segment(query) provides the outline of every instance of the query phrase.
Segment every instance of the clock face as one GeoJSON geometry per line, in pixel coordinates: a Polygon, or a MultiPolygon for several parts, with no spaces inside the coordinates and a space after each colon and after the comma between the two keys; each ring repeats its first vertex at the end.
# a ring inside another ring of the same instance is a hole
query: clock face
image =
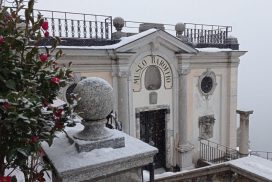
{"type": "Polygon", "coordinates": [[[211,77],[207,76],[206,76],[202,79],[201,84],[201,90],[205,93],[207,94],[208,93],[212,90],[213,86],[213,79],[211,77]]]}

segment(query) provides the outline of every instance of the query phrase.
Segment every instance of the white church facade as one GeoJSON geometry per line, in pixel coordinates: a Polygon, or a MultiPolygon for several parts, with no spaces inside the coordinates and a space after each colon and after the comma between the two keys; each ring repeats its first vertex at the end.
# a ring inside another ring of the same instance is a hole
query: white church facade
{"type": "MultiPolygon", "coordinates": [[[[234,149],[237,145],[237,138],[236,134],[237,126],[236,110],[237,106],[237,80],[240,57],[247,52],[228,48],[198,48],[194,45],[188,43],[185,36],[175,36],[161,29],[150,29],[134,35],[124,36],[120,30],[115,33],[121,37],[121,41],[110,45],[100,46],[62,46],[65,55],[58,62],[66,64],[71,61],[76,83],[83,77],[99,77],[105,79],[112,85],[114,92],[114,110],[117,114],[118,120],[122,122],[123,132],[140,139],[159,149],[159,153],[155,157],[155,167],[160,168],[173,169],[176,165],[183,169],[190,169],[195,167],[200,154],[199,139],[206,139],[234,149]]],[[[235,38],[228,38],[238,45],[235,38]]]]}

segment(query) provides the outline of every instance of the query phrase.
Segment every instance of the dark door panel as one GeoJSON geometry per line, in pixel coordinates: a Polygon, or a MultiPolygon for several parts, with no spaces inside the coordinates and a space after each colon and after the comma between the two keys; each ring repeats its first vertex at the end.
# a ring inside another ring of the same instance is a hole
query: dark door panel
{"type": "Polygon", "coordinates": [[[140,113],[140,136],[141,140],[155,147],[159,150],[158,154],[155,155],[154,160],[155,164],[155,168],[158,168],[165,167],[166,163],[165,148],[165,116],[166,112],[165,108],[160,110],[146,111],[140,113]]]}

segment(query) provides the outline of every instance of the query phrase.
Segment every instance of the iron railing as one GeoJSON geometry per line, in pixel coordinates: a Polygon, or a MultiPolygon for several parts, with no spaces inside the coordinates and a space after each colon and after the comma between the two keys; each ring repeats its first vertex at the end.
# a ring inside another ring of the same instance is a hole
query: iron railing
{"type": "MultiPolygon", "coordinates": [[[[89,14],[60,11],[43,10],[39,9],[40,10],[35,9],[32,16],[37,17],[40,13],[49,23],[49,31],[50,35],[65,38],[93,39],[110,40],[112,39],[111,34],[112,36],[113,29],[112,16],[89,14]]],[[[197,47],[210,47],[212,46],[221,47],[227,43],[225,41],[229,34],[232,30],[232,26],[212,25],[204,24],[184,23],[186,28],[182,35],[187,38],[189,44],[196,45],[200,45],[197,47]]],[[[128,33],[128,35],[132,35],[138,33],[140,25],[147,22],[126,21],[122,31],[128,33]]],[[[173,35],[176,36],[175,25],[171,24],[151,23],[147,24],[158,24],[164,27],[164,30],[173,35]]]]}
{"type": "Polygon", "coordinates": [[[262,151],[250,151],[250,155],[252,155],[264,158],[264,159],[271,160],[272,162],[272,152],[262,151]]]}
{"type": "Polygon", "coordinates": [[[224,44],[226,39],[231,31],[232,31],[232,27],[231,26],[211,25],[203,24],[185,23],[186,28],[184,34],[188,39],[188,41],[192,43],[205,44],[224,44]]]}
{"type": "Polygon", "coordinates": [[[240,154],[238,151],[228,147],[205,139],[201,139],[200,142],[200,159],[204,160],[208,162],[216,164],[240,158],[240,154]]]}
{"type": "Polygon", "coordinates": [[[112,26],[112,17],[103,15],[86,14],[69,12],[55,11],[42,10],[38,10],[43,16],[45,18],[49,21],[50,28],[49,31],[51,31],[52,35],[55,36],[63,37],[68,38],[84,38],[105,39],[109,39],[111,38],[112,26]]]}
{"type": "MultiPolygon", "coordinates": [[[[100,39],[104,39],[108,40],[111,39],[112,29],[112,17],[110,16],[103,15],[87,14],[70,12],[60,11],[43,10],[39,9],[34,9],[33,13],[33,17],[37,17],[40,15],[49,22],[49,30],[50,35],[59,37],[64,38],[77,38],[100,39]]],[[[23,18],[23,13],[22,16],[23,18]]]]}
{"type": "MultiPolygon", "coordinates": [[[[189,43],[194,44],[225,44],[225,40],[229,35],[230,32],[232,32],[232,27],[230,26],[215,25],[201,24],[188,23],[184,23],[186,28],[182,35],[186,37],[187,37],[189,43]]],[[[123,29],[126,33],[126,31],[137,33],[141,24],[148,24],[147,22],[129,21],[125,21],[125,25],[123,29]]],[[[168,32],[173,35],[176,35],[175,26],[176,25],[170,24],[153,23],[156,24],[162,25],[164,26],[164,30],[168,32]]]]}

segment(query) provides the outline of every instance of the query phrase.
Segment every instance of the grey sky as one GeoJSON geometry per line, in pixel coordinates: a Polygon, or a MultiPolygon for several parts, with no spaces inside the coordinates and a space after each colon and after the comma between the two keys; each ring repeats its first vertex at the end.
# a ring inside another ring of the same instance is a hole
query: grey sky
{"type": "Polygon", "coordinates": [[[86,13],[111,15],[112,17],[121,16],[126,20],[150,22],[157,22],[175,24],[178,22],[186,22],[212,24],[229,25],[233,27],[232,35],[238,38],[241,50],[249,51],[246,55],[242,57],[239,69],[238,98],[238,104],[240,108],[252,109],[255,112],[251,118],[250,124],[251,142],[254,150],[268,150],[272,151],[272,145],[270,140],[272,137],[272,120],[270,116],[272,99],[271,93],[272,85],[272,72],[271,68],[272,64],[272,60],[269,55],[272,41],[272,27],[271,23],[272,13],[272,1],[268,0],[175,0],[84,0],[38,0],[37,9],[45,9],[86,13]]]}

